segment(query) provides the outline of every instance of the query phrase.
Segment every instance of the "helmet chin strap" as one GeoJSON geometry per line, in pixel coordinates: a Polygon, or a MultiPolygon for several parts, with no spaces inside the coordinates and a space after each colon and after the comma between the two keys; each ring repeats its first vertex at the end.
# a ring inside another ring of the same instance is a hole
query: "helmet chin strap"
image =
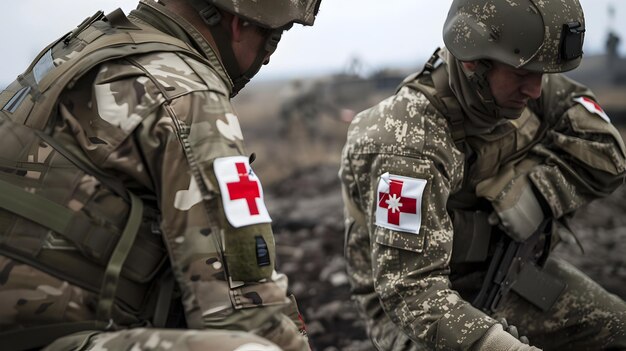
{"type": "Polygon", "coordinates": [[[265,43],[258,52],[251,66],[244,72],[241,71],[238,60],[233,50],[231,43],[232,36],[224,27],[220,25],[222,17],[219,11],[214,5],[210,4],[203,0],[188,0],[193,7],[197,10],[204,21],[207,25],[215,41],[225,68],[229,76],[233,82],[233,90],[231,98],[237,95],[240,90],[259,72],[268,55],[274,52],[281,37],[283,29],[278,29],[268,30],[265,43]]]}
{"type": "Polygon", "coordinates": [[[491,62],[487,60],[479,60],[474,71],[468,75],[469,82],[473,85],[484,105],[488,110],[488,112],[498,119],[502,118],[511,120],[519,118],[525,108],[517,109],[512,109],[504,108],[498,105],[492,92],[487,77],[487,73],[493,66],[491,62]]]}
{"type": "Polygon", "coordinates": [[[267,32],[265,43],[259,51],[258,51],[255,59],[248,70],[236,77],[230,76],[234,83],[233,94],[230,96],[233,97],[257,74],[265,62],[267,57],[275,51],[282,35],[283,29],[274,29],[267,32]]]}

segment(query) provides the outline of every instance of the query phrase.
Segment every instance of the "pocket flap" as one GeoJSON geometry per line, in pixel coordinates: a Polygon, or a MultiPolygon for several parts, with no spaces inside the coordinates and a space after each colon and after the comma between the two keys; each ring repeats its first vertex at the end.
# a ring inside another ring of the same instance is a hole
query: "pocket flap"
{"type": "Polygon", "coordinates": [[[422,252],[424,247],[424,238],[425,236],[422,229],[418,234],[412,233],[395,231],[390,229],[380,227],[376,227],[374,235],[376,243],[404,250],[415,252],[422,252]]]}

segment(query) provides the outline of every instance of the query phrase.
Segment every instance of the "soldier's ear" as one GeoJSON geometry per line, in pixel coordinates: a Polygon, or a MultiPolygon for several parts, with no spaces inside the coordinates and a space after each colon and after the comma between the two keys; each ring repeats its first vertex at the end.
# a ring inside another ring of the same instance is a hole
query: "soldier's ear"
{"type": "Polygon", "coordinates": [[[478,61],[463,61],[462,63],[465,69],[469,71],[474,72],[478,64],[478,61]]]}

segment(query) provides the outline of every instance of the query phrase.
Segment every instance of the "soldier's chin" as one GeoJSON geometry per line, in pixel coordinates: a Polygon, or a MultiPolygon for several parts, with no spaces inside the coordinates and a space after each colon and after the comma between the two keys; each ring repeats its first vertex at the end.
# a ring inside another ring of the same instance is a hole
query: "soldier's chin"
{"type": "Polygon", "coordinates": [[[525,102],[522,107],[518,108],[502,107],[500,107],[500,112],[502,117],[509,120],[512,120],[520,118],[526,106],[525,102]]]}

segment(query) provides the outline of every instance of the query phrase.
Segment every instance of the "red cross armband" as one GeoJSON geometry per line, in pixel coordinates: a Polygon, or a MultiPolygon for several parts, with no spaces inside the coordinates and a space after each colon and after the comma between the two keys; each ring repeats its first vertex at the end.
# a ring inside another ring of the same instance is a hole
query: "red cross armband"
{"type": "MultiPolygon", "coordinates": [[[[273,235],[270,224],[271,220],[264,202],[262,185],[251,168],[247,156],[235,156],[215,159],[213,165],[215,176],[219,186],[224,214],[230,227],[224,228],[224,235],[219,239],[223,241],[222,249],[227,268],[226,272],[232,288],[241,286],[246,282],[258,282],[271,278],[275,265],[275,247],[273,235]]],[[[243,299],[237,303],[237,308],[257,306],[253,300],[243,299]]]]}
{"type": "Polygon", "coordinates": [[[377,226],[408,233],[418,234],[421,226],[421,207],[423,194],[427,181],[423,179],[405,177],[386,173],[380,176],[377,190],[376,223],[377,226]]]}
{"type": "Polygon", "coordinates": [[[588,97],[584,96],[580,96],[573,99],[573,100],[581,105],[591,113],[597,115],[608,123],[612,123],[609,117],[599,104],[594,100],[588,97]]]}
{"type": "Polygon", "coordinates": [[[214,161],[214,172],[220,188],[225,215],[229,223],[235,228],[263,223],[272,223],[264,202],[263,191],[260,181],[250,167],[248,158],[244,156],[234,156],[230,157],[219,158],[214,161]]]}

